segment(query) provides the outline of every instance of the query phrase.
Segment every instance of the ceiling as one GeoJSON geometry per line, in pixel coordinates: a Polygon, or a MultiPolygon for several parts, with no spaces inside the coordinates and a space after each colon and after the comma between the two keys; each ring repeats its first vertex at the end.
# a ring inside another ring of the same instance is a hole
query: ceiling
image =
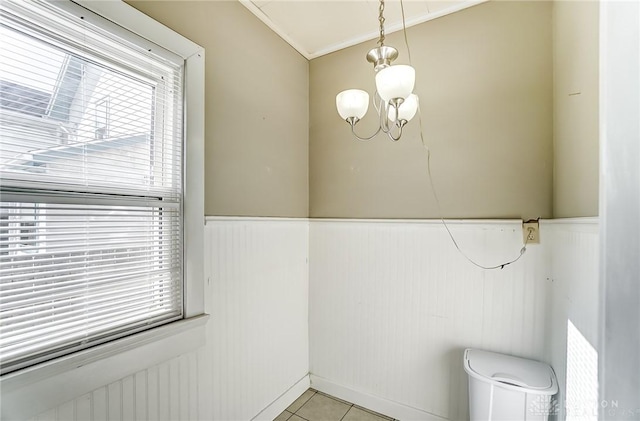
{"type": "MultiPolygon", "coordinates": [[[[379,0],[240,0],[240,2],[299,52],[309,60],[364,41],[377,38],[379,33],[378,12],[379,0]]],[[[407,27],[446,15],[483,2],[488,0],[403,0],[405,19],[407,27]]],[[[385,0],[385,33],[395,32],[402,29],[401,0],[385,0]]]]}

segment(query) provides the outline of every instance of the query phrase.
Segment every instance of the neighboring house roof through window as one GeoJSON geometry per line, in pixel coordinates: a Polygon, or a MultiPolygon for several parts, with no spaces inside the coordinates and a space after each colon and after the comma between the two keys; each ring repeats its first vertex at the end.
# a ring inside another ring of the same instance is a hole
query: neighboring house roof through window
{"type": "Polygon", "coordinates": [[[12,111],[36,117],[43,117],[46,115],[48,106],[51,99],[51,94],[24,85],[4,80],[0,80],[0,109],[12,111]]]}
{"type": "Polygon", "coordinates": [[[82,60],[58,48],[15,31],[0,27],[0,35],[4,41],[3,53],[0,57],[0,73],[3,77],[0,81],[0,109],[25,114],[36,117],[47,117],[62,122],[70,122],[72,105],[81,85],[84,74],[84,64],[82,60]],[[29,68],[30,72],[23,72],[24,68],[29,68]],[[20,54],[13,55],[14,51],[20,54]],[[14,58],[20,57],[19,61],[14,58]]]}

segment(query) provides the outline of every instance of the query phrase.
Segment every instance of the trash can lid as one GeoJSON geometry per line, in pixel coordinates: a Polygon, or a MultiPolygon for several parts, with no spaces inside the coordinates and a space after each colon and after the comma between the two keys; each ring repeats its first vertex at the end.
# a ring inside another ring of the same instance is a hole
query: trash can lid
{"type": "Polygon", "coordinates": [[[555,394],[557,390],[557,386],[554,373],[549,365],[541,362],[492,352],[470,349],[465,350],[465,370],[472,376],[475,372],[475,377],[481,377],[491,382],[495,382],[518,388],[529,389],[536,392],[545,391],[555,394]]]}

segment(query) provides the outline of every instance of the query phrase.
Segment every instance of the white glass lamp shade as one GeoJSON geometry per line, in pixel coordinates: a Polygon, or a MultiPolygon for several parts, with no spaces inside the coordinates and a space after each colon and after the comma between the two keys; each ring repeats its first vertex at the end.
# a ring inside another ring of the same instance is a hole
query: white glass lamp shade
{"type": "Polygon", "coordinates": [[[415,82],[415,71],[413,67],[406,65],[397,65],[387,67],[379,71],[375,76],[376,86],[379,95],[385,102],[395,98],[407,98],[413,90],[415,82]]]}
{"type": "MultiPolygon", "coordinates": [[[[418,97],[414,94],[410,94],[402,103],[399,107],[398,112],[398,121],[403,120],[410,121],[415,115],[417,111],[418,107],[418,97]]],[[[388,113],[388,120],[394,121],[396,116],[394,107],[390,105],[388,113]]]]}
{"type": "Polygon", "coordinates": [[[340,92],[336,97],[336,104],[339,115],[345,120],[351,117],[355,117],[360,120],[367,112],[369,104],[369,94],[362,90],[354,89],[351,89],[340,92]]]}

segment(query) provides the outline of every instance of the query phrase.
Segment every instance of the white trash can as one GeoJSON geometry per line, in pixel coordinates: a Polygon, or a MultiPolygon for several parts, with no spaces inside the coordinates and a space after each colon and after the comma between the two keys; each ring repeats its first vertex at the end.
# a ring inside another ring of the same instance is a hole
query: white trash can
{"type": "Polygon", "coordinates": [[[464,368],[469,378],[469,408],[471,421],[502,420],[517,421],[546,421],[554,409],[554,402],[553,397],[558,391],[557,381],[553,369],[547,364],[527,359],[486,351],[471,349],[466,349],[464,355],[464,368]]]}

